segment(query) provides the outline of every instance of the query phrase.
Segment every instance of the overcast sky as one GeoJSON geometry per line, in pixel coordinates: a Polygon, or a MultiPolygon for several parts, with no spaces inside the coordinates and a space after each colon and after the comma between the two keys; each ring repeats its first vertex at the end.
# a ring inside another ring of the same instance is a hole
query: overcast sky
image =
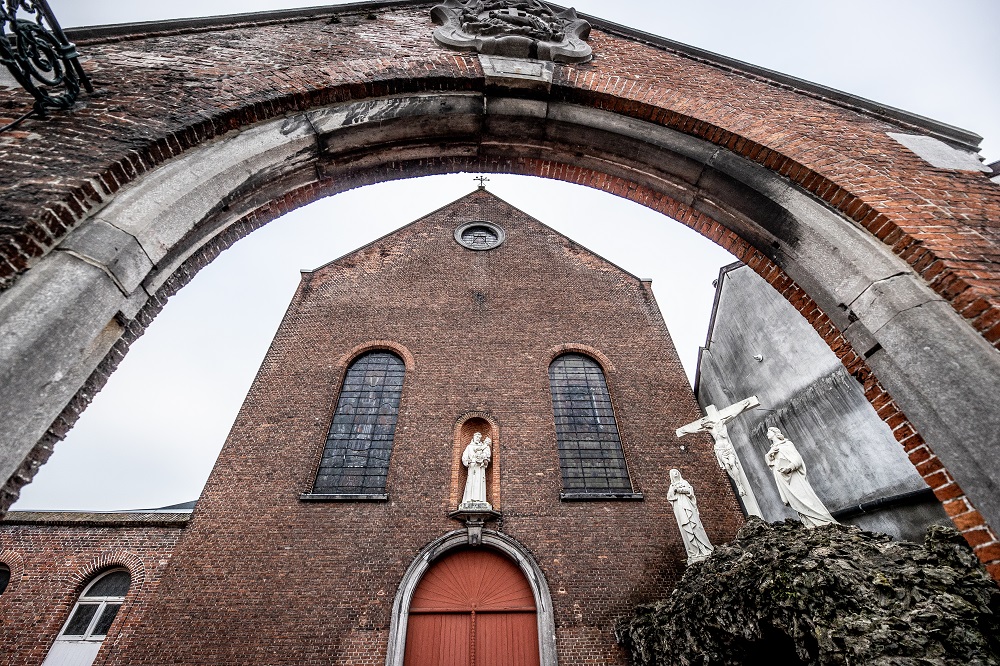
{"type": "MultiPolygon", "coordinates": [[[[340,194],[288,215],[236,244],[180,292],[132,349],[123,364],[13,508],[105,510],[161,506],[197,498],[299,278],[299,269],[319,266],[474,189],[471,173],[389,183],[340,194]]],[[[584,0],[575,4],[578,10],[963,127],[985,136],[982,152],[989,162],[1000,159],[1000,61],[995,54],[1000,5],[996,0],[907,1],[699,1],[584,0]]],[[[522,177],[491,175],[488,189],[640,277],[653,277],[654,290],[689,375],[693,374],[698,345],[703,344],[713,295],[712,280],[731,257],[710,242],[665,217],[609,195],[567,184],[522,177]]],[[[223,14],[316,5],[292,0],[177,0],[159,3],[112,0],[49,0],[64,27],[223,14]]]]}

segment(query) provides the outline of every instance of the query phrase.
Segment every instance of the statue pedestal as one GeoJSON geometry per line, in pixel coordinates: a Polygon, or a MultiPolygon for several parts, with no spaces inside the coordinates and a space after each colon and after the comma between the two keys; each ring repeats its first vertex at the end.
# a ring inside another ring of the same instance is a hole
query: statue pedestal
{"type": "Polygon", "coordinates": [[[481,544],[482,530],[486,522],[498,519],[501,515],[500,511],[495,511],[489,503],[483,502],[468,502],[460,505],[458,509],[449,513],[448,517],[464,522],[467,528],[468,542],[470,546],[477,546],[481,544]]]}

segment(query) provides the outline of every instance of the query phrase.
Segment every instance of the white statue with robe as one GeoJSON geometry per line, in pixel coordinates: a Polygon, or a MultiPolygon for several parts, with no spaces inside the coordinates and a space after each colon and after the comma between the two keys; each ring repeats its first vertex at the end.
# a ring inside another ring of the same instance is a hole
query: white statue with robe
{"type": "Polygon", "coordinates": [[[676,430],[677,437],[692,433],[709,432],[714,440],[714,451],[718,464],[730,477],[748,514],[762,518],[762,513],[745,472],[729,437],[726,424],[744,411],[759,406],[759,402],[755,395],[720,410],[713,405],[706,406],[706,416],[676,430]]]}
{"type": "Polygon", "coordinates": [[[811,528],[829,524],[837,523],[825,506],[815,493],[808,479],[805,464],[792,442],[785,437],[777,427],[770,427],[767,432],[767,436],[771,443],[771,447],[765,455],[765,462],[772,471],[782,502],[797,512],[804,526],[811,528]]]}
{"type": "Polygon", "coordinates": [[[492,441],[490,437],[483,438],[482,433],[476,432],[462,455],[462,463],[467,469],[467,479],[463,497],[459,510],[476,509],[492,510],[492,506],[486,500],[486,469],[491,460],[491,447],[492,441]]]}
{"type": "Polygon", "coordinates": [[[687,565],[702,561],[711,555],[714,549],[708,538],[701,520],[693,487],[681,475],[680,471],[673,468],[670,472],[671,483],[668,490],[667,498],[671,503],[687,554],[687,565]]]}

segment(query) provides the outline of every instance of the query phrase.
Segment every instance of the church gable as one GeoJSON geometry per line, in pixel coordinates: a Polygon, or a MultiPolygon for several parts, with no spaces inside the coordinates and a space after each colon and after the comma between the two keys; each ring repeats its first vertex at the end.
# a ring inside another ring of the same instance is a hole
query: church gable
{"type": "MultiPolygon", "coordinates": [[[[309,272],[313,279],[336,276],[338,280],[364,280],[366,274],[377,271],[382,279],[392,280],[392,271],[418,270],[429,264],[456,263],[456,270],[482,270],[498,267],[492,275],[501,281],[520,262],[544,262],[547,270],[536,275],[543,278],[560,273],[600,271],[608,273],[611,279],[640,284],[639,278],[577,243],[484,189],[479,189],[359,249],[309,272]]],[[[439,270],[429,272],[428,279],[439,280],[447,273],[439,270]]]]}
{"type": "Polygon", "coordinates": [[[463,646],[520,645],[525,664],[625,664],[612,632],[614,619],[669,593],[684,567],[686,553],[668,496],[670,470],[678,468],[705,501],[700,508],[708,539],[720,544],[733,536],[743,517],[703,435],[677,446],[674,429],[701,416],[648,285],[484,190],[478,190],[363,248],[305,274],[242,407],[146,617],[163,619],[120,643],[131,664],[159,664],[167,654],[177,664],[379,664],[441,663],[443,631],[463,646]],[[421,577],[447,574],[454,563],[468,580],[490,580],[490,571],[506,570],[504,580],[520,585],[516,600],[454,616],[427,605],[421,577]]]}

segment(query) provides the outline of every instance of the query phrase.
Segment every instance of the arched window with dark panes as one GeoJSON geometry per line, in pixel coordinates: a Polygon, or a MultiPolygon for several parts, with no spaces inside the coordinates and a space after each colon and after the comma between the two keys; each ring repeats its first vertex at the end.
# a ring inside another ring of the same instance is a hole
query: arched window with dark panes
{"type": "Polygon", "coordinates": [[[348,368],[339,397],[313,490],[313,496],[373,499],[384,499],[388,472],[405,372],[404,363],[396,354],[386,351],[373,351],[360,356],[348,368]]]}
{"type": "Polygon", "coordinates": [[[610,395],[605,377],[600,365],[590,357],[577,353],[567,353],[556,358],[549,367],[550,384],[563,484],[562,499],[587,499],[604,496],[608,497],[639,498],[633,491],[626,464],[610,395]]]}
{"type": "Polygon", "coordinates": [[[131,582],[129,572],[124,569],[114,569],[98,576],[88,584],[78,599],[61,631],[52,645],[42,666],[59,666],[67,663],[76,666],[91,664],[96,657],[123,603],[131,582]]]}
{"type": "Polygon", "coordinates": [[[11,572],[9,567],[4,564],[0,564],[0,595],[2,595],[6,589],[9,583],[11,576],[11,572]]]}

